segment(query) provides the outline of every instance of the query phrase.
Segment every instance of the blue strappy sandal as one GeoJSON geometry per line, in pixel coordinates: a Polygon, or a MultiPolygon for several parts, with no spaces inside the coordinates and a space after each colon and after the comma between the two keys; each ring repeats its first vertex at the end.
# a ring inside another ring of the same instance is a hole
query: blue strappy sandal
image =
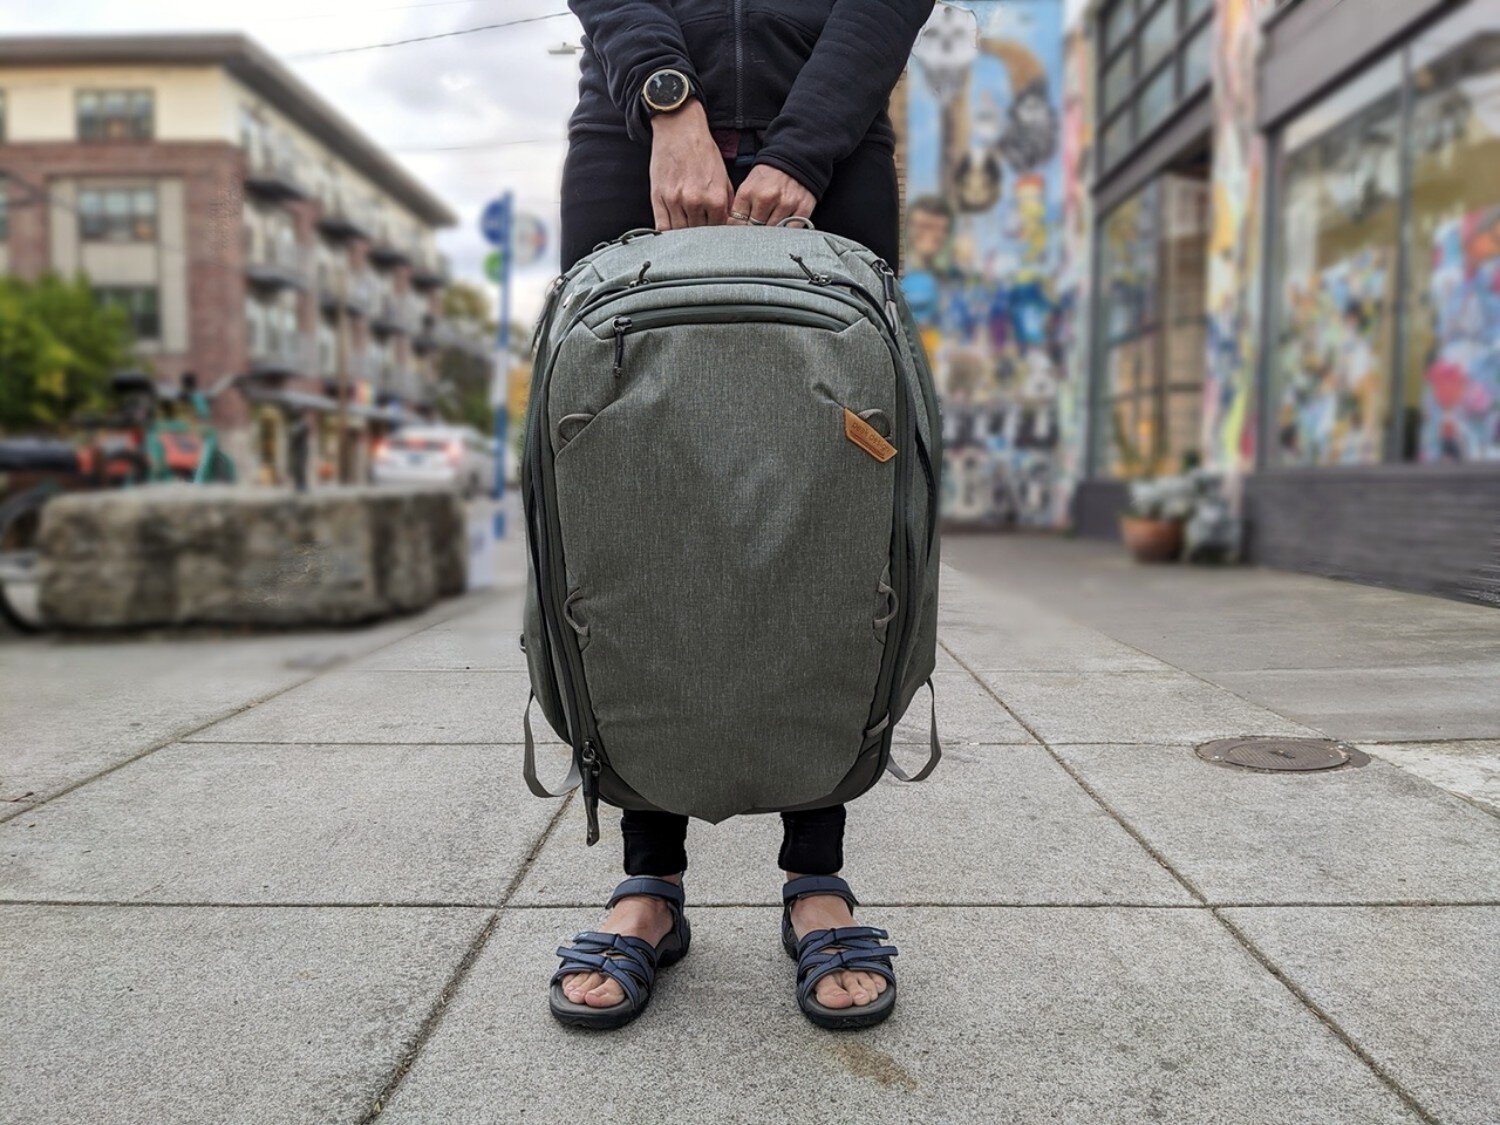
{"type": "Polygon", "coordinates": [[[550,1006],[553,1016],[566,1026],[599,1030],[617,1029],[631,1022],[648,1008],[656,972],[680,960],[688,951],[691,933],[684,911],[684,891],[680,885],[650,877],[630,877],[617,886],[605,909],[611,909],[621,898],[633,895],[646,895],[664,900],[670,909],[674,925],[656,947],[640,937],[588,931],[577,934],[570,945],[556,949],[563,962],[550,981],[550,1006]],[[560,984],[565,976],[597,971],[618,982],[625,995],[619,1003],[605,1009],[569,1001],[560,984]]]}
{"type": "Polygon", "coordinates": [[[797,962],[797,999],[800,1008],[813,1024],[829,1030],[866,1028],[884,1021],[895,1010],[897,986],[890,958],[899,955],[896,947],[882,943],[890,937],[884,929],[862,926],[814,930],[798,941],[791,920],[791,906],[802,896],[832,894],[843,898],[852,910],[859,904],[847,882],[835,876],[805,876],[787,882],[783,889],[782,943],[789,956],[797,962]],[[887,980],[889,986],[871,1004],[840,1009],[826,1007],[815,999],[816,984],[832,971],[851,970],[878,974],[887,980]]]}

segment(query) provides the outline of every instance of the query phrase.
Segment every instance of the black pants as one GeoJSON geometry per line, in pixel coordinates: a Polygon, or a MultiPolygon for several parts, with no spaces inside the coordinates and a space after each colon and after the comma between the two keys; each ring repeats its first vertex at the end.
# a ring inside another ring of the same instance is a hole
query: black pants
{"type": "MultiPolygon", "coordinates": [[[[649,148],[620,135],[592,133],[573,135],[564,166],[561,196],[561,258],[564,271],[602,242],[612,240],[630,229],[655,227],[650,199],[649,148]]],[[[831,183],[810,216],[818,229],[860,241],[895,267],[899,258],[899,196],[893,154],[879,144],[864,144],[836,167],[831,183]]],[[[685,840],[689,818],[675,814],[626,810],[621,816],[626,875],[670,875],[686,870],[685,840]]],[[[828,808],[783,814],[783,841],[778,858],[779,868],[799,874],[832,874],[841,869],[845,808],[839,805],[828,808]]],[[[737,188],[749,173],[751,161],[743,157],[726,163],[732,184],[737,188]]]]}

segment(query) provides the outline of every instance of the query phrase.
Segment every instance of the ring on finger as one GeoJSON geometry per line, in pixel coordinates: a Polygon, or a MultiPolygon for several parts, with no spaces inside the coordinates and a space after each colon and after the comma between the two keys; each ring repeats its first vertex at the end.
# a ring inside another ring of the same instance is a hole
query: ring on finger
{"type": "Polygon", "coordinates": [[[748,217],[748,221],[750,225],[761,226],[766,225],[765,221],[757,219],[753,217],[748,217]]]}
{"type": "Polygon", "coordinates": [[[731,218],[744,222],[755,222],[749,213],[731,210],[729,214],[731,218]]]}

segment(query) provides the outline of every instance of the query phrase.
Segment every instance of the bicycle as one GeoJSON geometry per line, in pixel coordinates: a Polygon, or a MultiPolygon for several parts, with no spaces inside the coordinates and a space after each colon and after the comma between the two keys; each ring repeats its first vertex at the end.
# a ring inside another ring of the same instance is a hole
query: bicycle
{"type": "Polygon", "coordinates": [[[82,447],[60,439],[0,439],[0,475],[37,478],[0,504],[0,617],[21,633],[41,632],[39,536],[44,505],[70,485],[73,490],[98,490],[173,481],[201,484],[234,482],[234,465],[218,444],[217,432],[207,422],[212,400],[236,381],[231,375],[206,395],[198,390],[195,379],[186,374],[176,398],[164,398],[149,377],[134,372],[115,375],[110,388],[123,402],[119,415],[79,417],[75,422],[91,436],[82,447]]]}

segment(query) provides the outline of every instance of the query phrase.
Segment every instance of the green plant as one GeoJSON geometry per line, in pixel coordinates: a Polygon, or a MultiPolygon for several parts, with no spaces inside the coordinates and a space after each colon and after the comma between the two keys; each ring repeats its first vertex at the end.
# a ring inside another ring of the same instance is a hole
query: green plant
{"type": "Polygon", "coordinates": [[[1129,489],[1129,502],[1125,514],[1136,518],[1184,522],[1191,518],[1198,501],[1198,487],[1194,479],[1188,476],[1167,476],[1131,482],[1129,489]]]}
{"type": "Polygon", "coordinates": [[[66,279],[48,275],[32,283],[10,276],[0,277],[0,431],[12,432],[55,428],[77,412],[98,409],[107,404],[110,373],[131,365],[133,351],[124,314],[120,310],[99,307],[85,277],[66,279]]]}

